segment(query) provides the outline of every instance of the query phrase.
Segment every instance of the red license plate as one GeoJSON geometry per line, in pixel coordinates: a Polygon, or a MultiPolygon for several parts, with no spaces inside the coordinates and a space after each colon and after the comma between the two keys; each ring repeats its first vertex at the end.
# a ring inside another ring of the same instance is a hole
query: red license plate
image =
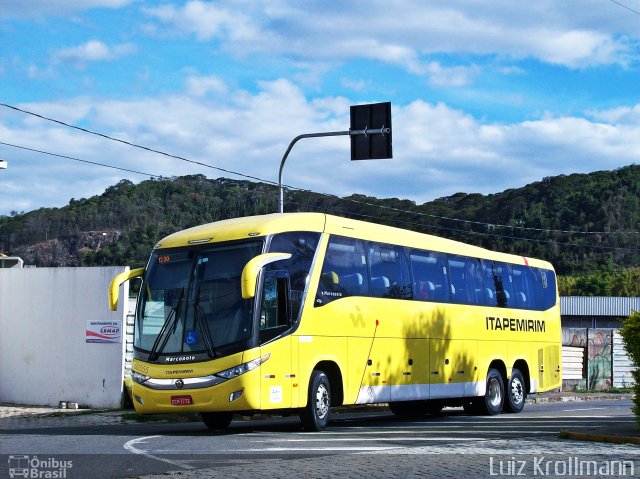
{"type": "Polygon", "coordinates": [[[171,404],[174,405],[178,406],[185,405],[189,405],[193,404],[192,396],[188,395],[181,395],[179,396],[171,396],[171,404]]]}

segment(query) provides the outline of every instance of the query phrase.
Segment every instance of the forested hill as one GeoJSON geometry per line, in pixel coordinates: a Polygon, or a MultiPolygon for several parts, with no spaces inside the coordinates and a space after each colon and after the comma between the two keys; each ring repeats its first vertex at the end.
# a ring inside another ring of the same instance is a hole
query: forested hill
{"type": "MultiPolygon", "coordinates": [[[[407,200],[374,198],[357,195],[341,198],[296,191],[287,192],[286,211],[319,211],[402,227],[522,255],[549,259],[563,276],[564,293],[604,294],[639,294],[631,291],[640,279],[640,236],[640,166],[634,165],[616,170],[547,178],[524,187],[490,195],[460,193],[419,205],[407,200]]],[[[136,184],[124,180],[106,190],[104,194],[87,199],[73,200],[64,208],[45,208],[27,213],[0,217],[0,252],[23,257],[26,263],[41,266],[114,265],[143,265],[155,243],[166,234],[199,224],[234,217],[275,212],[277,207],[277,188],[266,184],[224,179],[209,180],[200,174],[167,180],[149,180],[136,184]]]]}

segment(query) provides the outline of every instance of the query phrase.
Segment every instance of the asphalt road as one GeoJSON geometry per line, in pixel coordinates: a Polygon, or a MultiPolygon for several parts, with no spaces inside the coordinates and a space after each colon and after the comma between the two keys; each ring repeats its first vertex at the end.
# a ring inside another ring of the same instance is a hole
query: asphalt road
{"type": "Polygon", "coordinates": [[[122,421],[119,415],[107,414],[30,419],[24,418],[0,424],[0,477],[9,477],[9,467],[24,464],[26,458],[42,473],[39,477],[92,478],[136,477],[174,472],[173,476],[184,478],[217,477],[283,477],[302,476],[306,479],[334,475],[342,477],[472,477],[513,476],[518,472],[539,476],[580,476],[569,473],[583,461],[585,466],[612,467],[607,461],[631,461],[623,464],[628,469],[633,464],[635,474],[640,476],[640,447],[629,445],[616,445],[563,440],[557,438],[560,430],[592,431],[611,430],[620,425],[632,423],[631,400],[608,400],[566,403],[529,404],[521,414],[504,414],[494,417],[477,417],[465,415],[461,409],[446,409],[444,416],[415,419],[399,419],[383,408],[377,411],[335,413],[327,430],[321,433],[301,432],[298,417],[281,417],[234,421],[227,432],[211,433],[200,422],[152,422],[122,421]]]}

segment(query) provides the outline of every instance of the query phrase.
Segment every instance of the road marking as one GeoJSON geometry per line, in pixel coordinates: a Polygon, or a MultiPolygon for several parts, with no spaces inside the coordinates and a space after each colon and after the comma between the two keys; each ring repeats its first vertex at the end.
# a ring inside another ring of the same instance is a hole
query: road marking
{"type": "Polygon", "coordinates": [[[159,435],[150,436],[142,437],[131,440],[127,442],[123,445],[124,449],[134,454],[140,455],[176,466],[186,469],[195,469],[195,467],[187,465],[180,461],[175,461],[162,457],[156,456],[136,447],[136,445],[147,442],[148,440],[161,437],[163,437],[159,435]]]}
{"type": "MultiPolygon", "coordinates": [[[[320,436],[316,436],[312,438],[305,434],[301,440],[307,440],[314,441],[316,437],[326,438],[328,436],[336,436],[373,435],[381,437],[389,435],[407,435],[414,438],[416,434],[423,434],[427,435],[438,434],[458,434],[456,433],[468,434],[470,430],[464,429],[453,430],[450,428],[439,430],[430,429],[421,431],[388,430],[366,431],[335,431],[327,430],[320,436]]],[[[518,428],[504,426],[491,430],[487,430],[477,431],[486,434],[491,434],[514,433],[519,434],[523,433],[530,434],[555,434],[563,427],[553,426],[543,426],[552,431],[541,431],[535,428],[518,428]]],[[[268,440],[277,440],[270,438],[268,440]]]]}
{"type": "Polygon", "coordinates": [[[232,451],[227,451],[226,454],[231,454],[239,452],[285,452],[292,453],[290,452],[311,451],[347,451],[370,452],[375,452],[397,450],[404,449],[400,446],[390,446],[388,447],[311,447],[294,449],[283,447],[261,448],[235,449],[232,451]]]}
{"type": "MultiPolygon", "coordinates": [[[[425,438],[417,437],[400,438],[398,437],[372,438],[360,438],[356,437],[348,438],[334,438],[318,439],[310,440],[313,442],[357,442],[378,441],[382,440],[386,442],[391,441],[428,441],[432,442],[445,441],[483,441],[485,438],[480,437],[423,437],[425,438]]],[[[309,439],[285,439],[279,439],[271,440],[274,442],[310,442],[309,439]]]]}
{"type": "Polygon", "coordinates": [[[576,411],[584,411],[595,410],[599,410],[608,409],[604,407],[593,407],[591,408],[585,408],[565,409],[562,411],[571,411],[569,412],[576,411]]]}

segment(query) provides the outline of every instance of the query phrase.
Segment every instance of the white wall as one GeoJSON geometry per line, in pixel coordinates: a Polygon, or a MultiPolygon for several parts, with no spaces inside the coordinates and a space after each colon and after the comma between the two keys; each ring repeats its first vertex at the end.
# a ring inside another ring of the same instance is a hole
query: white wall
{"type": "Polygon", "coordinates": [[[613,337],[613,386],[619,388],[630,387],[634,385],[634,379],[632,373],[635,369],[635,368],[624,346],[619,330],[615,330],[613,337]]]}
{"type": "Polygon", "coordinates": [[[120,406],[123,387],[123,375],[128,286],[128,282],[122,287],[118,311],[113,313],[108,309],[107,289],[112,277],[129,268],[121,267],[101,267],[97,268],[54,268],[0,269],[0,401],[20,404],[57,406],[59,401],[71,401],[94,408],[111,408],[120,406]],[[85,335],[87,320],[100,320],[121,321],[123,336],[122,342],[109,344],[87,343],[85,335]]]}

